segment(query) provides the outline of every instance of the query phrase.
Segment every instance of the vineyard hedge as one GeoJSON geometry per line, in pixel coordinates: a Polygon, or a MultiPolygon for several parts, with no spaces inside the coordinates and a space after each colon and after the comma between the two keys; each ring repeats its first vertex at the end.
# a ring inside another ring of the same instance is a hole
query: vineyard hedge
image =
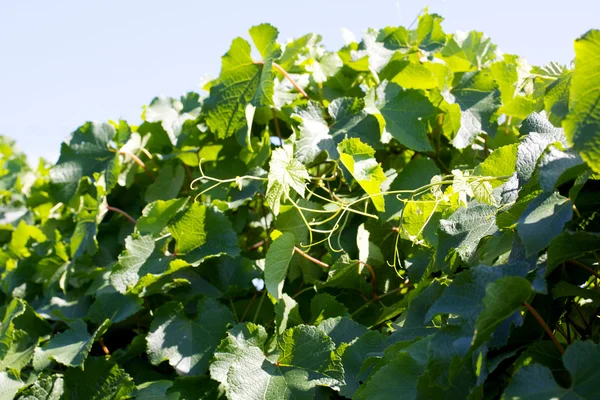
{"type": "Polygon", "coordinates": [[[0,399],[337,399],[600,399],[600,273],[600,31],[591,30],[576,40],[574,65],[531,66],[521,57],[503,53],[481,32],[445,34],[440,16],[424,11],[413,28],[393,27],[368,31],[336,52],[326,50],[315,33],[280,44],[277,29],[267,23],[250,28],[250,41],[236,37],[222,60],[221,75],[204,86],[205,94],[189,93],[179,98],[157,97],[144,107],[140,126],[117,121],[83,123],[63,144],[57,164],[42,160],[32,168],[8,137],[0,140],[0,399]]]}

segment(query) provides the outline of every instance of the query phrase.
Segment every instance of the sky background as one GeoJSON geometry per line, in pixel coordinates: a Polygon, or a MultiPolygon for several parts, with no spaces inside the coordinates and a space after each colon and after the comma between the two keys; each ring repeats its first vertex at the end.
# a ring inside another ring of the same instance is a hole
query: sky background
{"type": "Polygon", "coordinates": [[[573,57],[573,40],[592,28],[600,28],[600,0],[508,0],[500,1],[478,0],[295,0],[214,1],[152,0],[21,0],[0,2],[0,133],[16,139],[20,148],[27,153],[33,165],[41,155],[54,163],[58,157],[61,141],[84,122],[123,118],[132,124],[139,123],[142,106],[158,95],[179,96],[188,91],[199,91],[204,77],[219,75],[220,57],[227,51],[232,39],[238,36],[248,37],[247,31],[253,25],[268,21],[279,29],[281,42],[311,32],[320,33],[327,48],[335,50],[344,44],[340,29],[347,28],[358,37],[366,29],[410,24],[424,7],[445,17],[443,27],[446,32],[482,30],[506,53],[515,53],[527,58],[531,64],[542,65],[552,61],[570,63],[573,57]]]}

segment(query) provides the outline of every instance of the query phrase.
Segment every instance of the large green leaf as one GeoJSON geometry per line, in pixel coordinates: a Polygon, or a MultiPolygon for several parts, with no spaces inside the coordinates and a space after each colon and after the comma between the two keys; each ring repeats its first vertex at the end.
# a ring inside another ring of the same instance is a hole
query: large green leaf
{"type": "Polygon", "coordinates": [[[119,260],[117,264],[113,266],[110,278],[111,283],[119,293],[125,293],[139,282],[139,280],[148,274],[160,274],[166,271],[173,258],[159,251],[156,247],[156,241],[151,235],[144,236],[130,236],[125,239],[125,251],[119,256],[119,260]]]}
{"type": "Polygon", "coordinates": [[[600,77],[597,72],[600,67],[600,30],[590,30],[575,42],[575,68],[571,79],[569,101],[569,113],[563,123],[568,140],[592,169],[596,172],[600,172],[600,77]]]}
{"type": "Polygon", "coordinates": [[[395,83],[383,83],[376,93],[377,97],[369,107],[370,112],[376,115],[380,114],[381,118],[385,123],[385,130],[395,139],[403,145],[413,150],[423,152],[434,151],[427,137],[427,125],[426,120],[434,116],[436,112],[436,109],[431,102],[422,92],[415,90],[401,90],[395,83]]]}
{"type": "Polygon", "coordinates": [[[351,139],[346,139],[339,144],[338,149],[340,156],[340,160],[368,195],[378,211],[384,211],[385,205],[383,195],[381,195],[381,185],[386,179],[385,175],[381,167],[374,158],[375,152],[371,147],[361,142],[360,139],[353,138],[351,139]]]}
{"type": "Polygon", "coordinates": [[[64,380],[65,384],[65,398],[77,399],[106,400],[126,398],[135,391],[135,386],[131,377],[115,363],[104,357],[90,357],[86,362],[83,370],[74,368],[68,369],[65,374],[64,380]]]}
{"type": "Polygon", "coordinates": [[[500,94],[489,71],[483,70],[475,72],[467,72],[461,78],[459,83],[450,91],[449,98],[458,104],[461,109],[460,128],[453,139],[452,144],[457,148],[462,149],[472,144],[476,137],[484,132],[493,136],[494,124],[492,117],[500,106],[500,94]]]}
{"type": "Polygon", "coordinates": [[[201,375],[205,373],[213,353],[220,342],[225,336],[228,324],[233,324],[233,316],[230,310],[214,299],[205,299],[198,302],[195,316],[191,318],[187,317],[182,303],[169,303],[157,310],[154,316],[147,339],[149,359],[155,366],[166,360],[181,375],[201,375]]]}
{"type": "Polygon", "coordinates": [[[268,24],[261,24],[250,29],[250,34],[256,47],[263,58],[263,63],[257,63],[252,59],[250,46],[248,42],[241,38],[235,38],[228,52],[222,58],[222,67],[220,76],[210,89],[210,95],[205,102],[205,107],[207,114],[207,125],[221,138],[229,137],[234,134],[240,129],[246,126],[246,107],[250,105],[256,107],[267,107],[273,105],[274,83],[274,75],[272,71],[273,60],[280,56],[281,51],[276,41],[278,34],[277,29],[268,24]]]}
{"type": "Polygon", "coordinates": [[[538,165],[539,179],[540,187],[545,191],[552,192],[562,184],[571,180],[575,180],[579,175],[587,169],[587,168],[580,156],[575,152],[571,150],[563,151],[559,149],[554,145],[550,145],[544,154],[540,157],[538,165]]]}
{"type": "Polygon", "coordinates": [[[0,372],[0,398],[5,399],[13,399],[18,392],[24,385],[24,384],[20,379],[9,372],[0,372]]]}
{"type": "Polygon", "coordinates": [[[92,177],[94,173],[101,173],[104,177],[107,187],[112,188],[116,183],[119,172],[119,164],[116,148],[111,148],[111,142],[115,139],[116,131],[112,125],[103,123],[88,122],[73,133],[68,143],[63,143],[61,149],[61,155],[57,163],[52,169],[50,173],[52,193],[58,201],[68,202],[75,193],[81,178],[87,176],[92,177]]]}
{"type": "Polygon", "coordinates": [[[491,337],[494,332],[500,325],[504,321],[520,309],[522,304],[532,292],[531,285],[526,279],[514,276],[510,276],[501,278],[493,282],[486,287],[485,294],[483,301],[484,306],[475,323],[475,328],[472,347],[476,348],[491,337]]]}
{"type": "Polygon", "coordinates": [[[438,262],[442,265],[446,265],[445,259],[451,250],[456,251],[463,261],[468,262],[470,258],[474,253],[481,239],[486,236],[494,234],[497,230],[495,222],[495,207],[483,204],[474,203],[470,203],[467,208],[460,208],[447,219],[440,220],[439,244],[437,252],[437,256],[438,262]]]}
{"type": "Polygon", "coordinates": [[[151,234],[158,235],[164,230],[175,215],[182,210],[189,200],[186,198],[178,198],[165,201],[160,200],[150,203],[143,209],[141,217],[137,220],[136,228],[142,235],[151,234]]]}
{"type": "Polygon", "coordinates": [[[86,324],[80,320],[76,320],[70,324],[70,328],[62,333],[58,334],[40,348],[36,349],[34,357],[34,366],[38,369],[44,368],[51,359],[65,366],[78,367],[83,367],[85,361],[95,341],[99,339],[104,333],[108,327],[109,321],[107,320],[97,328],[91,336],[88,332],[86,324]]]}
{"type": "Polygon", "coordinates": [[[563,357],[563,362],[571,377],[571,387],[563,387],[556,383],[550,369],[539,364],[532,364],[523,367],[516,372],[511,383],[507,388],[504,394],[507,399],[518,399],[525,398],[535,400],[555,398],[568,400],[573,399],[591,399],[597,397],[598,383],[600,376],[600,370],[596,367],[598,358],[600,354],[600,346],[590,341],[577,341],[568,347],[563,357]]]}
{"type": "Polygon", "coordinates": [[[196,118],[200,111],[199,95],[190,92],[187,96],[181,96],[181,100],[163,96],[159,96],[153,99],[149,105],[145,107],[143,116],[144,120],[153,123],[160,122],[162,127],[167,134],[173,146],[177,144],[177,140],[182,131],[183,123],[187,120],[196,118]]]}
{"type": "Polygon", "coordinates": [[[529,255],[530,254],[535,254],[547,247],[554,238],[562,232],[565,224],[572,219],[573,207],[571,201],[556,193],[540,194],[529,203],[517,223],[517,231],[529,255]]]}
{"type": "Polygon", "coordinates": [[[364,109],[364,101],[353,98],[338,98],[331,102],[328,108],[328,113],[334,121],[329,124],[323,117],[323,112],[316,102],[310,101],[306,109],[298,110],[293,116],[301,121],[299,128],[299,136],[296,145],[295,157],[300,161],[306,164],[311,163],[323,151],[327,151],[330,158],[338,158],[337,146],[344,138],[358,138],[372,146],[378,146],[380,142],[379,121],[364,109]]]}
{"type": "Polygon", "coordinates": [[[573,231],[565,230],[553,239],[550,243],[548,251],[548,266],[552,269],[561,263],[578,257],[583,254],[596,251],[600,251],[600,234],[595,232],[573,231]]]}
{"type": "Polygon", "coordinates": [[[162,167],[156,180],[150,185],[148,187],[145,194],[145,201],[149,203],[159,200],[169,200],[177,196],[182,186],[184,178],[184,168],[179,165],[175,166],[171,165],[162,167]]]}
{"type": "Polygon", "coordinates": [[[232,229],[231,224],[225,215],[216,208],[197,203],[193,203],[189,208],[175,217],[168,225],[169,231],[176,240],[176,246],[175,250],[177,254],[185,254],[184,259],[191,264],[196,265],[208,258],[215,257],[225,254],[235,258],[239,253],[239,248],[237,244],[237,237],[232,229]]]}
{"type": "Polygon", "coordinates": [[[64,380],[61,375],[55,376],[46,376],[40,375],[38,379],[29,386],[20,392],[18,400],[60,400],[64,394],[64,380]]]}
{"type": "Polygon", "coordinates": [[[266,290],[276,299],[280,299],[282,296],[283,285],[288,272],[288,268],[294,252],[296,239],[294,234],[290,232],[285,232],[273,242],[270,246],[266,256],[264,272],[266,290]]]}
{"type": "Polygon", "coordinates": [[[402,393],[402,399],[417,399],[417,382],[419,377],[424,371],[423,365],[418,362],[407,352],[400,352],[397,357],[388,364],[383,367],[367,381],[365,385],[359,389],[354,397],[356,399],[388,399],[396,396],[397,394],[402,393]]]}
{"type": "Polygon", "coordinates": [[[343,369],[339,356],[334,352],[335,346],[331,339],[315,327],[301,325],[285,331],[279,343],[278,356],[272,359],[265,356],[264,349],[266,338],[265,330],[252,333],[251,326],[241,331],[237,330],[228,334],[216,351],[214,360],[210,369],[211,377],[221,383],[224,387],[228,398],[233,400],[242,399],[270,398],[289,399],[313,399],[315,386],[336,387],[343,383],[343,369]]]}

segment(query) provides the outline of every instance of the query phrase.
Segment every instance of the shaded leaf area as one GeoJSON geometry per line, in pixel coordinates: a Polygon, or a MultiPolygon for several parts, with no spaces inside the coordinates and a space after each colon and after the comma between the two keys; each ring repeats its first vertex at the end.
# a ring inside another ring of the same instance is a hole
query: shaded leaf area
{"type": "Polygon", "coordinates": [[[191,92],[175,98],[158,96],[143,107],[139,126],[124,121],[84,122],[62,143],[58,163],[29,164],[12,139],[0,136],[0,399],[45,400],[74,399],[395,399],[596,399],[600,390],[598,367],[600,332],[600,202],[598,177],[600,132],[600,32],[592,30],[575,40],[575,60],[571,67],[559,65],[532,66],[515,54],[503,54],[482,31],[446,33],[443,18],[424,9],[412,26],[369,29],[358,37],[345,30],[345,46],[328,50],[316,33],[281,42],[278,29],[266,23],[250,28],[247,37],[236,37],[223,56],[219,76],[203,85],[203,94],[191,92]]]}

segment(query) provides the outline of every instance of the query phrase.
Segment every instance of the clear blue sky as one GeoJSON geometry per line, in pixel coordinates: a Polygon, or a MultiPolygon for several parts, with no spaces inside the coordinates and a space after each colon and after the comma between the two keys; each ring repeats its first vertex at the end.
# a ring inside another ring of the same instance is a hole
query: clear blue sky
{"type": "Polygon", "coordinates": [[[409,25],[424,6],[445,17],[443,27],[448,32],[477,29],[486,32],[504,53],[515,53],[525,57],[533,64],[540,65],[553,60],[568,64],[573,57],[573,40],[591,28],[600,28],[600,0],[508,0],[500,1],[478,0],[295,0],[216,1],[150,0],[21,0],[0,2],[0,133],[17,139],[20,146],[30,157],[33,165],[41,155],[54,162],[59,154],[60,143],[67,135],[87,120],[103,121],[124,118],[131,123],[139,123],[142,106],[159,94],[178,96],[190,90],[197,90],[204,75],[218,75],[221,55],[226,52],[232,39],[237,36],[247,37],[248,27],[263,22],[269,22],[279,28],[281,40],[313,32],[320,33],[329,49],[336,49],[344,43],[339,29],[345,27],[358,35],[368,27],[380,28],[390,25],[409,25]]]}

